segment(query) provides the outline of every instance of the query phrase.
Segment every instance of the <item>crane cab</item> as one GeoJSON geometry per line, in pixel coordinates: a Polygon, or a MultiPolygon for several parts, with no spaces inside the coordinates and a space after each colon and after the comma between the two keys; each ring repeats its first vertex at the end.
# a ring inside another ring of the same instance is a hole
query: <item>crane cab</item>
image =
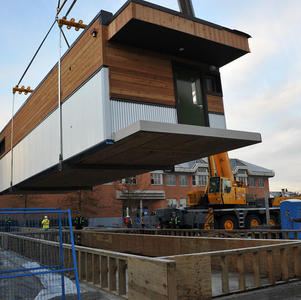
{"type": "Polygon", "coordinates": [[[222,177],[212,177],[209,179],[208,194],[208,200],[210,205],[227,204],[229,205],[246,204],[246,193],[245,188],[239,186],[228,178],[222,177]]]}

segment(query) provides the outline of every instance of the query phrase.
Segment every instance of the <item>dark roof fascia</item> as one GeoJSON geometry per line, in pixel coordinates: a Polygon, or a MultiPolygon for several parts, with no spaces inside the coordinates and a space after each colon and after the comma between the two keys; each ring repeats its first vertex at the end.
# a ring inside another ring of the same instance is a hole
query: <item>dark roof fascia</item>
{"type": "Polygon", "coordinates": [[[173,10],[159,5],[142,0],[128,0],[113,16],[112,21],[116,18],[117,18],[120,13],[131,3],[141,4],[141,5],[156,9],[173,15],[179,16],[186,19],[205,25],[207,25],[213,27],[217,29],[224,30],[237,34],[241,35],[247,38],[251,38],[252,37],[248,34],[238,30],[225,27],[219,25],[205,20],[190,16],[184,14],[178,11],[173,10]]]}

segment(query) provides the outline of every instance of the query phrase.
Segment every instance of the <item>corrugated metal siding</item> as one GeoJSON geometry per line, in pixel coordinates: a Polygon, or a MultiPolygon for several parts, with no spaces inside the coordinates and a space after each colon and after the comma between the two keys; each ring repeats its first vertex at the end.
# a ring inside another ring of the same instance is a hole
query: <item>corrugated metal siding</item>
{"type": "Polygon", "coordinates": [[[212,114],[209,113],[209,125],[211,128],[215,128],[226,129],[226,122],[225,117],[224,115],[212,114]]]}
{"type": "Polygon", "coordinates": [[[112,127],[112,131],[115,132],[132,124],[139,120],[155,121],[160,122],[177,124],[177,113],[175,108],[171,107],[167,107],[155,105],[151,105],[138,103],[134,103],[126,101],[115,100],[111,100],[112,127]]]}
{"type": "Polygon", "coordinates": [[[13,185],[17,184],[34,175],[58,163],[59,153],[59,126],[57,109],[42,122],[33,130],[19,143],[14,148],[14,170],[13,185]]]}
{"type": "Polygon", "coordinates": [[[0,192],[1,192],[9,188],[10,187],[11,169],[11,152],[8,152],[0,161],[0,192]]]}
{"type": "MultiPolygon", "coordinates": [[[[62,105],[63,115],[63,142],[64,160],[99,143],[111,136],[111,131],[110,126],[111,122],[109,112],[110,106],[108,86],[108,74],[107,69],[103,69],[81,87],[62,105]],[[109,125],[105,126],[105,121],[109,125]]],[[[59,129],[58,108],[36,127],[22,140],[14,147],[14,167],[13,186],[55,165],[59,162],[59,129]]],[[[7,189],[10,185],[10,156],[7,155],[0,160],[0,191],[7,189]]]]}
{"type": "Polygon", "coordinates": [[[107,133],[106,130],[111,128],[104,123],[111,123],[110,119],[105,119],[110,117],[106,110],[106,104],[108,107],[109,103],[108,80],[106,80],[108,74],[106,69],[103,69],[86,83],[63,104],[63,156],[64,160],[69,158],[103,141],[110,136],[111,132],[107,133]],[[105,80],[106,84],[102,84],[105,80]]]}

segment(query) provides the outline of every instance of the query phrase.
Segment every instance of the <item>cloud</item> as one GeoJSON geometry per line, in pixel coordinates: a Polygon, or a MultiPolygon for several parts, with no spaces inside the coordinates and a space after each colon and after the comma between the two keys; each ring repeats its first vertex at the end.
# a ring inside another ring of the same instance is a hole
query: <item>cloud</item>
{"type": "Polygon", "coordinates": [[[252,53],[224,67],[222,71],[225,107],[228,128],[262,132],[263,143],[230,152],[230,157],[237,157],[270,169],[274,169],[276,174],[275,178],[271,179],[271,189],[278,190],[284,187],[296,191],[301,191],[301,183],[299,179],[299,170],[301,166],[301,159],[300,155],[301,143],[301,59],[300,51],[301,41],[296,38],[299,34],[301,21],[299,12],[299,3],[292,1],[283,3],[267,1],[256,2],[257,7],[256,11],[243,12],[235,21],[249,20],[245,23],[250,29],[245,31],[251,33],[253,37],[250,41],[252,53]]]}

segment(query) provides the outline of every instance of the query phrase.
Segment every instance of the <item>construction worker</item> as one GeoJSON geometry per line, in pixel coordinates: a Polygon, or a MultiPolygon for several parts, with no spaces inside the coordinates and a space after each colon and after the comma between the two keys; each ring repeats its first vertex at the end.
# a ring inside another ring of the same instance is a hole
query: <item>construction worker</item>
{"type": "Polygon", "coordinates": [[[47,216],[45,216],[41,223],[42,223],[42,224],[43,229],[47,229],[45,230],[49,229],[50,222],[47,216]]]}
{"type": "Polygon", "coordinates": [[[77,215],[75,218],[74,222],[75,224],[75,229],[79,230],[83,229],[84,223],[85,222],[84,217],[80,216],[82,215],[77,215]]]}
{"type": "Polygon", "coordinates": [[[12,228],[13,223],[12,219],[10,217],[6,220],[5,225],[5,230],[6,232],[10,232],[11,230],[11,226],[12,228]]]}
{"type": "Polygon", "coordinates": [[[178,217],[175,212],[173,212],[169,222],[170,227],[173,228],[179,228],[180,222],[180,221],[178,217]]]}
{"type": "Polygon", "coordinates": [[[131,228],[132,226],[132,222],[133,224],[131,217],[130,216],[126,216],[124,219],[124,226],[128,228],[131,228]]]}

